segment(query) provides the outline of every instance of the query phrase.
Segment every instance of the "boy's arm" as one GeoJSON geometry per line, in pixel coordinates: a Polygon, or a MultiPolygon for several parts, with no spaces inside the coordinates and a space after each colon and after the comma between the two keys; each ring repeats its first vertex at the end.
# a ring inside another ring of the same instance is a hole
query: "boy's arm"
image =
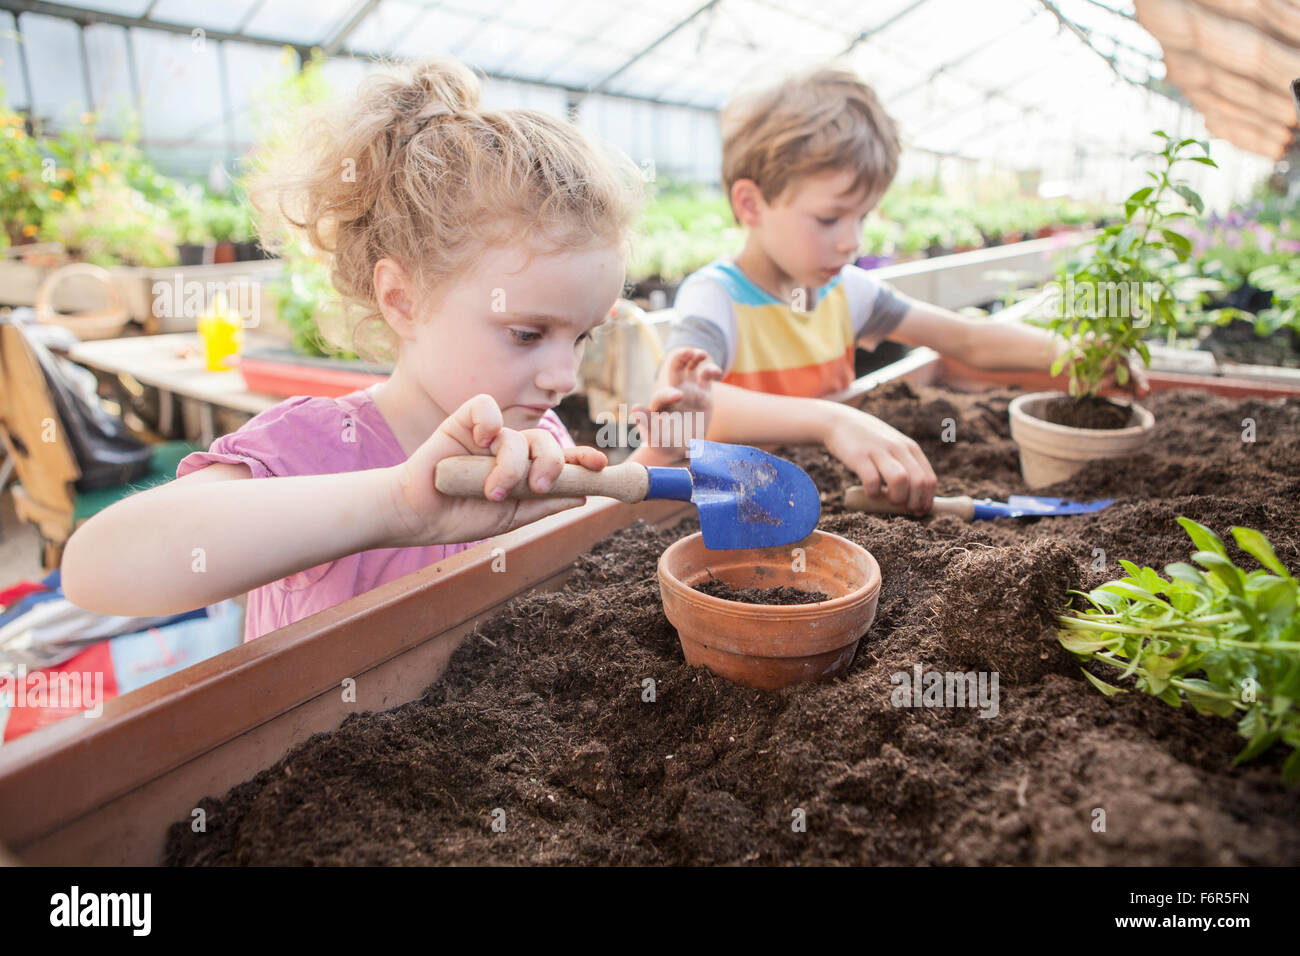
{"type": "Polygon", "coordinates": [[[747,445],[822,444],[857,475],[868,495],[877,496],[884,488],[891,501],[921,515],[929,511],[938,481],[919,444],[878,418],[837,402],[821,399],[775,395],[715,382],[712,389],[713,409],[707,437],[711,440],[747,445]]]}
{"type": "Polygon", "coordinates": [[[1043,329],[1021,322],[1004,322],[966,318],[946,309],[926,303],[913,301],[901,321],[887,337],[905,345],[930,347],[944,355],[980,369],[1026,369],[1047,371],[1067,345],[1063,339],[1043,329]]]}
{"type": "MultiPolygon", "coordinates": [[[[991,321],[987,319],[969,319],[943,308],[926,303],[911,301],[908,310],[888,338],[906,345],[930,347],[941,354],[977,368],[988,370],[1030,370],[1048,372],[1061,353],[1071,353],[1070,345],[1065,339],[1046,330],[1021,321],[991,321]]],[[[1112,363],[1101,383],[1101,388],[1120,387],[1142,399],[1150,392],[1142,361],[1131,356],[1122,360],[1127,368],[1124,384],[1119,382],[1112,363]]],[[[1062,372],[1062,389],[1066,380],[1062,372]]]]}
{"type": "Polygon", "coordinates": [[[749,445],[768,445],[825,443],[827,436],[844,411],[855,411],[839,403],[820,399],[770,394],[715,381],[712,388],[713,407],[711,419],[706,437],[710,440],[749,445]]]}

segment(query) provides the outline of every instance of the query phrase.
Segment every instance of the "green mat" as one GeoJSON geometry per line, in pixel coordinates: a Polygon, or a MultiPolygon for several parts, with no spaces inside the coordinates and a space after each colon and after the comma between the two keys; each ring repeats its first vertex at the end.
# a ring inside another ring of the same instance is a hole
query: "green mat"
{"type": "Polygon", "coordinates": [[[77,494],[74,512],[74,521],[78,522],[87,518],[131,494],[163,484],[175,478],[177,465],[187,455],[196,451],[206,451],[206,448],[181,441],[170,441],[154,446],[151,457],[150,468],[146,475],[132,483],[77,494]]]}

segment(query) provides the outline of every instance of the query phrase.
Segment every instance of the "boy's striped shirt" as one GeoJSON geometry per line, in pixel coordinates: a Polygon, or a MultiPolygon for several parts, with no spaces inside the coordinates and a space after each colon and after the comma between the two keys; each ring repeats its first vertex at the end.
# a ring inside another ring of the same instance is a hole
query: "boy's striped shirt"
{"type": "Polygon", "coordinates": [[[674,305],[680,317],[669,336],[668,350],[683,346],[704,348],[724,371],[722,382],[764,392],[805,397],[822,397],[849,386],[854,377],[854,348],[859,339],[872,349],[900,323],[910,303],[895,290],[854,265],[846,265],[836,277],[816,291],[806,310],[800,311],[756,286],[732,260],[719,259],[688,277],[679,290],[674,305]]]}

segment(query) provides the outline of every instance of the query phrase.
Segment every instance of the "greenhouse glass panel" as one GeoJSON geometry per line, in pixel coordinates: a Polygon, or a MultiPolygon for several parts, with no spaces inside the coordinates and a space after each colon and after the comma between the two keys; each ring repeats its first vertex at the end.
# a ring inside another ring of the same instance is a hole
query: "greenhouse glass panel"
{"type": "Polygon", "coordinates": [[[150,6],[152,0],[77,0],[70,4],[55,0],[55,5],[66,5],[133,17],[142,17],[150,6]]]}
{"type": "Polygon", "coordinates": [[[29,75],[32,79],[31,108],[37,116],[60,127],[76,122],[80,114],[89,109],[83,63],[79,27],[70,20],[40,15],[24,14],[18,20],[25,47],[29,75]]]}
{"type": "Polygon", "coordinates": [[[453,12],[449,10],[433,9],[396,44],[392,51],[396,56],[416,58],[448,53],[460,44],[465,42],[482,27],[482,19],[476,15],[453,12]]]}
{"type": "Polygon", "coordinates": [[[29,103],[28,91],[23,73],[14,18],[8,12],[0,12],[0,83],[4,87],[0,102],[14,109],[23,109],[28,107],[29,103]]]}
{"type": "Polygon", "coordinates": [[[92,24],[85,28],[85,40],[91,92],[93,99],[92,108],[97,114],[97,130],[103,135],[121,137],[129,129],[134,110],[134,97],[127,44],[127,31],[119,26],[104,24],[92,24]]]}
{"type": "Polygon", "coordinates": [[[260,121],[259,104],[268,86],[283,79],[296,69],[296,58],[279,49],[234,42],[222,42],[230,100],[232,135],[238,149],[246,149],[255,141],[260,121]]]}
{"type": "Polygon", "coordinates": [[[343,45],[346,50],[368,54],[379,54],[390,50],[404,38],[426,14],[426,5],[402,0],[385,0],[376,5],[362,20],[345,40],[343,45]]]}
{"type": "Polygon", "coordinates": [[[139,83],[142,134],[146,139],[178,146],[197,142],[223,144],[228,140],[224,119],[217,42],[153,30],[134,28],[130,31],[139,83]]]}
{"type": "Polygon", "coordinates": [[[236,32],[258,0],[224,0],[220,3],[196,3],[191,0],[159,0],[149,11],[149,19],[224,32],[236,32]]]}
{"type": "Polygon", "coordinates": [[[251,36],[264,37],[308,44],[321,44],[332,36],[356,10],[358,0],[269,0],[259,7],[242,32],[251,36]]]}

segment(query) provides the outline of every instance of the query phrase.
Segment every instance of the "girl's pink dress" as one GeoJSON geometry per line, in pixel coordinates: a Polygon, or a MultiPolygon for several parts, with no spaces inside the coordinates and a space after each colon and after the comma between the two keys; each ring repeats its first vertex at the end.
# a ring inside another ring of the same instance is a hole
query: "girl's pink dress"
{"type": "MultiPolygon", "coordinates": [[[[399,465],[407,456],[366,388],[337,398],[293,397],[262,412],[238,430],[215,440],[208,451],[191,453],[178,464],[177,478],[213,463],[245,463],[251,467],[253,478],[282,477],[339,473],[399,465]]],[[[249,641],[481,543],[475,542],[435,546],[368,550],[292,574],[249,592],[243,640],[249,641]]],[[[549,410],[538,424],[555,435],[562,447],[573,447],[575,443],[555,413],[549,410]]]]}

